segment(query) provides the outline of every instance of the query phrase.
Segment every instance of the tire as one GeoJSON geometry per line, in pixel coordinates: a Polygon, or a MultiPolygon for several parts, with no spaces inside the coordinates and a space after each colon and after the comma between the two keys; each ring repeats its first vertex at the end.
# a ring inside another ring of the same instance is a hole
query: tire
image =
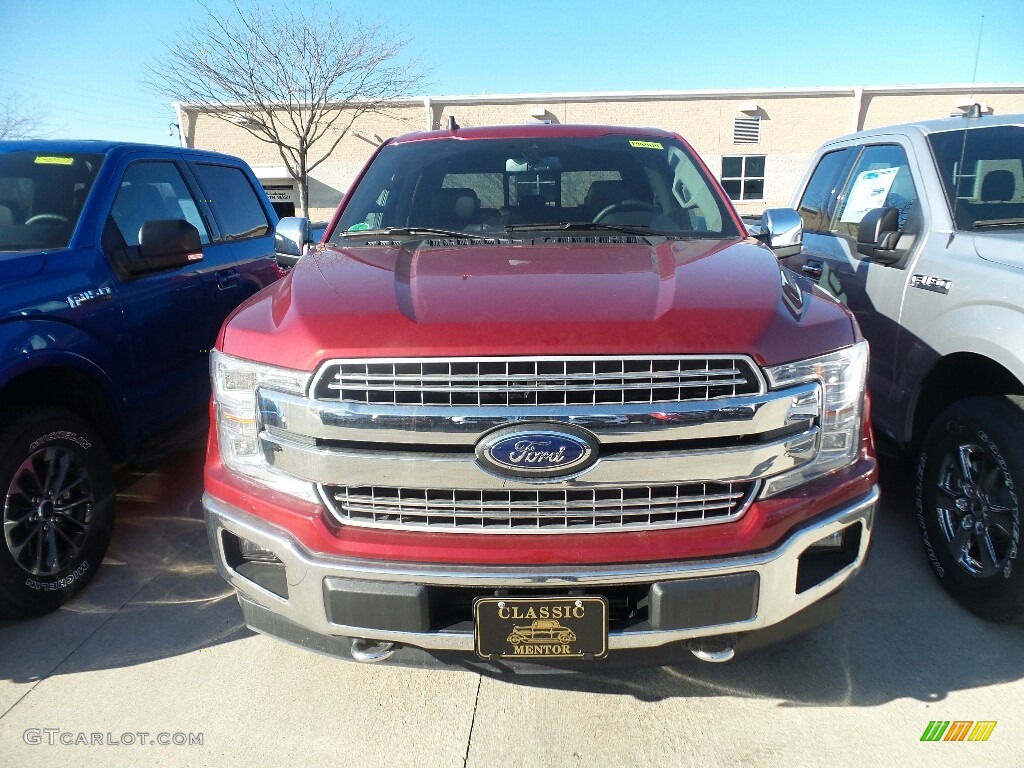
{"type": "Polygon", "coordinates": [[[21,618],[49,613],[72,598],[92,578],[101,563],[113,531],[115,490],[111,462],[102,441],[94,429],[80,418],[66,411],[40,408],[14,416],[0,433],[0,503],[2,507],[3,535],[0,539],[0,618],[21,618]]]}
{"type": "Polygon", "coordinates": [[[1018,494],[1024,486],[1024,454],[1019,441],[1024,432],[1024,397],[980,397],[961,400],[943,411],[928,430],[919,457],[916,480],[917,515],[927,556],[939,580],[960,603],[982,618],[1000,622],[1024,622],[1024,564],[1020,555],[1022,517],[1018,494]]]}

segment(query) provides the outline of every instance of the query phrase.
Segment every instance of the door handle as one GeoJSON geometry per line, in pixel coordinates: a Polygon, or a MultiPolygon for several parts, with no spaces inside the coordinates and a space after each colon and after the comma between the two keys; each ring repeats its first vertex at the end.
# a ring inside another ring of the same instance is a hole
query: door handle
{"type": "Polygon", "coordinates": [[[811,277],[817,278],[821,277],[823,270],[823,266],[821,262],[813,261],[808,261],[802,265],[801,270],[803,273],[811,277]]]}
{"type": "Polygon", "coordinates": [[[241,284],[241,274],[234,270],[228,270],[218,273],[217,277],[218,289],[222,290],[226,290],[237,287],[241,284]]]}

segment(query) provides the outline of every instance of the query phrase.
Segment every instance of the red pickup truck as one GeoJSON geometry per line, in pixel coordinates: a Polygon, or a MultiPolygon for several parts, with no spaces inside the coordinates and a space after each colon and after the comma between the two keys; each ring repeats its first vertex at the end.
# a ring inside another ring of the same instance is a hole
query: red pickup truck
{"type": "Polygon", "coordinates": [[[670,132],[619,127],[532,125],[463,129],[450,127],[386,141],[366,165],[317,246],[307,249],[308,222],[285,218],[276,230],[279,258],[296,264],[287,277],[240,307],[222,329],[212,360],[214,395],[204,503],[213,551],[221,573],[237,590],[246,623],[258,631],[347,658],[419,665],[458,664],[493,669],[665,663],[689,652],[710,662],[806,630],[835,616],[842,588],[864,561],[878,497],[877,474],[864,391],[868,350],[850,313],[806,280],[780,269],[776,258],[798,250],[802,231],[795,211],[769,210],[760,239],[749,236],[719,185],[686,142],[670,132]],[[514,627],[555,621],[573,639],[551,650],[510,641],[514,627]]]}

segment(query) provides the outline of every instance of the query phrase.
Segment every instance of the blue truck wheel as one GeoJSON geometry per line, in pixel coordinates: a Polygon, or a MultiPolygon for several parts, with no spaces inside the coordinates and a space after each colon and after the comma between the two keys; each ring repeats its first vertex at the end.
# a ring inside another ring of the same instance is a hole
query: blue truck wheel
{"type": "Polygon", "coordinates": [[[111,464],[105,446],[96,431],[78,416],[57,409],[43,408],[11,415],[9,425],[0,432],[0,491],[3,495],[3,538],[0,544],[0,617],[19,618],[48,613],[69,600],[92,578],[104,556],[112,534],[115,489],[111,464]]]}

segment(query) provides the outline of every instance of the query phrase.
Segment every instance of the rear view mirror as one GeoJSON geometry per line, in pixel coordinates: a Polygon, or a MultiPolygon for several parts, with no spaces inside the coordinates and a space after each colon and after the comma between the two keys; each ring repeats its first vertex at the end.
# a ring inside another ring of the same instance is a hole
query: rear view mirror
{"type": "Polygon", "coordinates": [[[789,208],[765,209],[760,222],[760,235],[757,237],[767,244],[779,259],[791,257],[800,253],[802,249],[802,220],[796,210],[789,208]]]}
{"type": "Polygon", "coordinates": [[[870,210],[864,216],[858,226],[857,241],[857,252],[872,260],[884,264],[891,264],[897,261],[899,257],[895,250],[900,237],[899,228],[899,213],[896,207],[883,207],[870,210]]]}
{"type": "Polygon", "coordinates": [[[535,157],[531,158],[523,157],[518,158],[508,158],[505,165],[506,173],[512,174],[516,173],[539,172],[557,172],[561,170],[562,164],[559,157],[535,157]]]}

